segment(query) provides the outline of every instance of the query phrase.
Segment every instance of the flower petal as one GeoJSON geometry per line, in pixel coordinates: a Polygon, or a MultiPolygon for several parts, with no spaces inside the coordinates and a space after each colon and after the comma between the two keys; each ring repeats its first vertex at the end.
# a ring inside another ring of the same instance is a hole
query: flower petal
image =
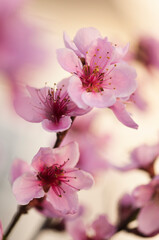
{"type": "Polygon", "coordinates": [[[47,119],[45,119],[42,121],[42,125],[45,130],[52,132],[52,131],[57,132],[62,132],[68,129],[69,128],[70,128],[72,120],[71,119],[69,116],[63,116],[65,117],[61,117],[59,121],[58,123],[57,121],[57,123],[47,119]]]}
{"type": "Polygon", "coordinates": [[[74,191],[69,187],[64,187],[62,186],[63,191],[61,189],[61,197],[57,196],[57,195],[51,187],[47,195],[47,199],[53,206],[56,210],[61,212],[63,214],[69,214],[67,213],[73,214],[77,212],[78,208],[78,200],[77,193],[74,191]],[[64,190],[65,192],[64,194],[63,192],[64,190]]]}
{"type": "Polygon", "coordinates": [[[77,190],[85,189],[89,189],[93,185],[94,181],[93,177],[88,173],[84,171],[76,169],[74,169],[75,171],[72,170],[72,171],[68,169],[66,169],[66,175],[65,173],[66,178],[68,175],[68,180],[70,176],[69,184],[74,187],[78,189],[77,190]],[[67,172],[68,170],[68,174],[67,172]]]}
{"type": "Polygon", "coordinates": [[[82,66],[82,64],[80,60],[76,54],[70,49],[62,48],[64,49],[58,49],[57,52],[57,57],[58,61],[62,68],[67,71],[72,73],[76,72],[75,73],[81,72],[82,66]]]}
{"type": "Polygon", "coordinates": [[[53,153],[56,164],[57,162],[60,165],[64,164],[64,162],[66,162],[64,168],[71,168],[75,166],[76,166],[77,163],[79,159],[79,148],[77,143],[75,142],[70,142],[70,143],[64,146],[57,148],[53,149],[53,153]]]}
{"type": "Polygon", "coordinates": [[[68,87],[68,91],[69,95],[71,98],[79,108],[83,108],[84,109],[88,108],[88,107],[84,102],[81,97],[82,94],[84,90],[82,86],[82,82],[81,82],[80,78],[76,77],[78,76],[73,76],[70,78],[70,82],[68,87]]]}
{"type": "Polygon", "coordinates": [[[10,176],[10,181],[12,185],[15,180],[26,172],[29,172],[31,170],[29,165],[25,161],[18,159],[14,161],[12,165],[10,176]]]}
{"type": "Polygon", "coordinates": [[[112,91],[105,89],[107,90],[105,90],[101,92],[90,92],[84,91],[82,94],[82,99],[84,102],[86,104],[91,107],[99,107],[97,108],[109,107],[115,103],[116,99],[114,95],[113,96],[112,91]]]}
{"type": "Polygon", "coordinates": [[[30,97],[28,97],[24,94],[22,94],[22,93],[17,96],[16,97],[14,103],[15,109],[18,115],[19,115],[27,121],[32,122],[40,122],[44,119],[46,118],[46,107],[47,109],[46,102],[46,96],[48,92],[48,88],[46,88],[38,89],[27,86],[27,90],[29,91],[30,95],[30,97]]]}
{"type": "Polygon", "coordinates": [[[101,36],[98,30],[92,27],[88,27],[90,28],[81,28],[77,33],[74,39],[74,43],[75,43],[77,47],[80,51],[85,57],[85,55],[88,50],[88,49],[94,40],[96,40],[96,39],[101,37],[101,36]]]}
{"type": "Polygon", "coordinates": [[[120,100],[117,100],[115,104],[109,108],[112,110],[119,121],[128,127],[137,129],[138,127],[138,126],[133,120],[130,116],[130,114],[126,111],[125,106],[120,100]]]}
{"type": "Polygon", "coordinates": [[[138,216],[138,227],[139,231],[140,231],[146,235],[148,235],[154,232],[158,232],[159,230],[159,205],[154,202],[151,202],[142,209],[141,210],[138,216]]]}
{"type": "Polygon", "coordinates": [[[118,63],[116,67],[115,66],[111,74],[112,81],[111,82],[111,88],[114,89],[114,94],[118,97],[126,97],[132,94],[136,89],[137,85],[135,79],[137,75],[136,74],[135,70],[127,64],[123,62],[124,63],[118,63]]]}
{"type": "Polygon", "coordinates": [[[81,54],[79,50],[77,48],[74,42],[70,40],[69,36],[65,33],[67,32],[64,32],[63,35],[64,43],[66,47],[67,48],[71,49],[79,56],[81,56],[81,54]]]}
{"type": "Polygon", "coordinates": [[[22,177],[17,178],[13,184],[13,188],[12,189],[18,203],[18,204],[23,205],[27,204],[32,200],[35,198],[40,198],[44,196],[44,192],[42,188],[39,184],[39,182],[36,178],[32,173],[26,173],[21,176],[22,177]]]}
{"type": "Polygon", "coordinates": [[[45,166],[49,167],[56,163],[53,152],[53,149],[48,147],[46,148],[40,148],[38,152],[34,157],[32,161],[32,164],[31,164],[34,169],[38,172],[42,171],[45,166]]]}
{"type": "Polygon", "coordinates": [[[107,216],[103,215],[100,215],[92,224],[92,228],[93,228],[96,234],[96,239],[110,239],[115,232],[115,226],[113,226],[113,225],[109,223],[107,216]]]}
{"type": "Polygon", "coordinates": [[[149,184],[145,185],[142,185],[136,188],[135,187],[135,191],[134,189],[132,196],[133,195],[135,205],[138,207],[142,207],[146,205],[150,200],[154,192],[154,191],[153,187],[149,184]]]}

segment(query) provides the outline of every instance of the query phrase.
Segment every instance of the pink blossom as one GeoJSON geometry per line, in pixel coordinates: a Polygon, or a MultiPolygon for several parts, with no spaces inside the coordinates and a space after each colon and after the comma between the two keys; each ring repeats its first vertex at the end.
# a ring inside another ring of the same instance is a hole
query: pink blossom
{"type": "Polygon", "coordinates": [[[68,221],[67,224],[67,229],[70,234],[74,240],[98,240],[109,239],[115,232],[115,226],[109,223],[107,216],[103,215],[101,215],[90,225],[85,226],[82,219],[80,218],[76,219],[73,221],[68,221]]]}
{"type": "Polygon", "coordinates": [[[137,207],[141,208],[141,209],[138,216],[138,228],[143,234],[148,235],[152,234],[155,232],[159,232],[159,176],[155,176],[150,183],[146,185],[142,185],[136,188],[133,193],[134,200],[137,207]]]}
{"type": "Polygon", "coordinates": [[[3,238],[3,233],[2,224],[0,220],[0,240],[4,239],[3,238]]]}
{"type": "Polygon", "coordinates": [[[135,148],[131,153],[130,155],[131,163],[125,166],[121,167],[117,167],[119,170],[126,171],[133,169],[141,169],[149,172],[150,171],[151,173],[151,170],[155,161],[159,155],[159,144],[157,143],[158,144],[150,145],[144,144],[140,146],[135,148]]]}
{"type": "Polygon", "coordinates": [[[27,21],[22,18],[21,9],[24,4],[25,0],[11,0],[13,1],[5,0],[1,0],[0,7],[0,50],[1,54],[0,61],[0,71],[7,77],[15,94],[19,89],[19,81],[17,78],[18,73],[23,70],[27,68],[33,64],[38,64],[44,63],[44,58],[46,61],[46,51],[40,48],[40,46],[37,41],[39,37],[40,32],[34,27],[30,25],[27,21]]]}
{"type": "Polygon", "coordinates": [[[39,123],[37,122],[42,122],[42,125],[45,130],[57,132],[66,130],[70,127],[72,122],[71,117],[74,116],[82,115],[86,113],[92,109],[88,108],[84,110],[77,107],[68,95],[67,91],[68,79],[63,79],[57,86],[56,90],[52,88],[46,87],[39,89],[34,88],[28,86],[27,89],[30,95],[31,96],[24,96],[24,95],[17,97],[15,103],[15,107],[16,111],[21,117],[30,122],[39,123]]]}
{"type": "Polygon", "coordinates": [[[67,48],[57,50],[58,61],[63,68],[73,74],[70,80],[68,88],[68,92],[72,100],[81,108],[86,108],[86,106],[103,108],[104,107],[109,107],[113,105],[118,97],[126,97],[130,95],[135,91],[136,87],[136,74],[135,70],[126,63],[122,59],[125,55],[127,51],[127,46],[123,49],[112,45],[106,38],[102,38],[97,30],[92,28],[85,28],[79,30],[76,35],[73,43],[65,36],[65,44],[67,48]]]}
{"type": "MultiPolygon", "coordinates": [[[[93,183],[93,179],[91,175],[75,167],[78,161],[79,155],[78,145],[74,142],[62,147],[53,149],[49,148],[41,148],[38,152],[34,157],[31,164],[31,169],[29,169],[20,176],[14,181],[12,189],[18,203],[22,205],[28,204],[31,200],[46,197],[46,200],[50,202],[55,210],[61,212],[62,214],[73,213],[77,212],[78,206],[78,198],[76,192],[82,189],[87,189],[91,187],[93,183]]],[[[14,169],[14,164],[13,166],[12,174],[15,176],[14,170],[16,171],[17,167],[14,169]]]]}
{"type": "Polygon", "coordinates": [[[159,53],[158,55],[159,49],[159,40],[150,36],[144,36],[140,38],[138,43],[138,47],[136,52],[136,56],[135,56],[137,60],[141,61],[149,70],[151,66],[152,67],[159,68],[159,53]]]}

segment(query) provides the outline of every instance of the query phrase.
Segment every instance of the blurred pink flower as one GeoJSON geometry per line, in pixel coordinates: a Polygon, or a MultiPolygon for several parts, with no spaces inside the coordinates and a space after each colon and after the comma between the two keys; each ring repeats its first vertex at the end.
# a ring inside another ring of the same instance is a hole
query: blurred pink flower
{"type": "Polygon", "coordinates": [[[149,70],[151,66],[152,67],[159,68],[159,40],[150,36],[144,36],[139,39],[135,58],[140,61],[141,61],[149,70]]]}
{"type": "Polygon", "coordinates": [[[147,171],[151,173],[152,168],[155,161],[159,155],[159,143],[156,144],[152,145],[150,145],[144,144],[136,148],[132,151],[130,155],[131,163],[125,166],[121,167],[117,167],[117,169],[124,171],[126,171],[134,169],[141,169],[147,171]]]}
{"type": "Polygon", "coordinates": [[[13,1],[6,0],[2,0],[0,4],[0,50],[1,54],[0,61],[0,71],[5,74],[10,82],[12,88],[15,93],[19,90],[19,83],[17,77],[18,73],[32,64],[39,64],[44,63],[44,58],[46,61],[46,53],[40,46],[37,41],[39,38],[40,31],[36,28],[27,23],[27,21],[22,18],[21,13],[21,9],[24,4],[25,0],[11,0],[13,1]]]}
{"type": "Polygon", "coordinates": [[[107,216],[103,215],[100,215],[91,225],[87,226],[85,226],[82,219],[80,218],[76,219],[73,221],[67,221],[67,229],[70,234],[74,240],[97,240],[110,239],[115,232],[115,226],[109,223],[107,216]]]}
{"type": "Polygon", "coordinates": [[[103,108],[104,107],[109,107],[113,105],[118,97],[127,97],[135,91],[136,87],[136,74],[135,70],[126,63],[122,59],[125,55],[127,51],[127,45],[124,49],[117,47],[113,46],[106,38],[102,38],[97,30],[93,28],[85,28],[79,30],[76,35],[73,43],[71,42],[65,37],[65,43],[67,48],[57,50],[57,54],[58,60],[61,66],[67,71],[74,73],[70,80],[68,88],[68,92],[73,101],[81,108],[86,108],[86,106],[103,108]]]}
{"type": "MultiPolygon", "coordinates": [[[[77,212],[78,206],[78,198],[76,192],[82,189],[87,189],[91,187],[93,183],[93,179],[91,175],[75,167],[78,161],[79,155],[78,145],[74,142],[62,147],[53,149],[49,148],[40,148],[39,152],[33,158],[30,171],[29,169],[25,172],[21,171],[23,174],[16,179],[13,183],[12,189],[18,203],[22,205],[28,204],[29,202],[35,198],[42,198],[46,195],[46,200],[50,202],[55,209],[63,214],[69,213],[73,214],[77,212]]],[[[13,165],[13,168],[11,172],[12,175],[11,179],[14,179],[17,174],[16,171],[19,171],[17,165],[13,165]]]]}
{"type": "Polygon", "coordinates": [[[40,89],[33,88],[28,86],[27,89],[29,92],[30,96],[18,96],[15,101],[15,107],[17,114],[18,114],[27,121],[36,123],[41,122],[44,129],[48,131],[61,132],[67,129],[71,126],[71,121],[72,123],[71,117],[85,114],[86,113],[91,110],[91,108],[83,109],[78,108],[68,95],[67,90],[68,83],[68,79],[64,79],[57,85],[57,89],[47,87],[40,89]]]}
{"type": "Polygon", "coordinates": [[[3,238],[3,231],[1,221],[0,222],[0,240],[4,239],[3,238]]]}
{"type": "Polygon", "coordinates": [[[146,185],[142,185],[136,188],[133,193],[134,200],[137,207],[141,208],[141,209],[138,216],[138,228],[143,234],[148,235],[152,234],[155,232],[159,232],[159,176],[155,176],[150,183],[146,185]]]}

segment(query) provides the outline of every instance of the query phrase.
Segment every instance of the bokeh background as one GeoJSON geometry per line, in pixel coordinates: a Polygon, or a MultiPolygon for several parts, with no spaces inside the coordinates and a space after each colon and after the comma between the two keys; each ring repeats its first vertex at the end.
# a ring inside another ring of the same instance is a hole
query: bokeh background
{"type": "MultiPolygon", "coordinates": [[[[141,35],[147,34],[159,39],[159,30],[158,26],[159,18],[159,0],[97,0],[83,0],[79,1],[73,0],[31,0],[29,1],[24,1],[24,5],[20,10],[20,14],[27,23],[34,26],[39,32],[38,40],[45,54],[45,61],[36,66],[31,63],[27,70],[18,73],[19,80],[23,80],[21,85],[28,84],[37,87],[43,87],[46,83],[49,87],[63,78],[69,76],[58,64],[56,58],[56,49],[64,47],[63,40],[63,31],[67,31],[72,40],[79,28],[92,26],[98,29],[103,36],[107,36],[110,41],[124,46],[128,41],[130,44],[130,51],[134,49],[137,42],[141,35]]],[[[55,139],[55,133],[49,133],[42,129],[41,124],[33,124],[25,121],[16,115],[13,106],[13,94],[11,84],[6,75],[1,70],[0,77],[0,107],[1,111],[0,118],[0,218],[5,229],[16,210],[17,205],[14,196],[12,195],[11,188],[9,181],[9,175],[11,164],[16,157],[30,162],[40,147],[50,146],[55,139]]],[[[93,124],[93,130],[99,134],[107,133],[111,135],[110,145],[104,154],[111,161],[119,165],[129,162],[129,153],[135,147],[142,143],[152,144],[158,141],[159,133],[159,93],[159,70],[154,69],[150,72],[139,63],[133,62],[131,64],[135,67],[138,75],[137,79],[140,87],[141,94],[147,103],[147,107],[146,111],[141,111],[132,106],[128,109],[133,115],[133,119],[140,125],[138,130],[130,129],[123,125],[118,121],[110,110],[99,110],[99,116],[93,124]]],[[[121,174],[113,171],[107,171],[98,176],[95,187],[85,193],[81,192],[79,198],[81,202],[89,205],[88,221],[92,219],[100,213],[106,213],[113,223],[116,219],[116,205],[117,201],[122,194],[126,192],[130,192],[138,184],[148,183],[148,178],[146,174],[136,171],[121,174]]],[[[10,239],[15,240],[29,240],[43,220],[45,218],[34,210],[31,210],[29,214],[23,216],[12,233],[10,239]]],[[[69,235],[50,231],[44,231],[38,239],[43,239],[47,240],[56,239],[71,239],[69,235]]],[[[115,239],[138,239],[134,236],[126,233],[120,233],[112,238],[115,239]]]]}

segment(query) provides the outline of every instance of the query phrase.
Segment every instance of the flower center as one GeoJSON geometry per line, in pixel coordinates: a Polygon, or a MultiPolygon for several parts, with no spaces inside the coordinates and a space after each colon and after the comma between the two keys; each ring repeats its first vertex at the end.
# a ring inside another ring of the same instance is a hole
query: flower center
{"type": "Polygon", "coordinates": [[[100,92],[104,91],[103,86],[102,88],[103,82],[104,73],[102,73],[99,71],[99,67],[97,66],[92,70],[94,71],[91,71],[89,66],[88,65],[84,65],[83,70],[83,75],[81,77],[82,84],[84,88],[85,88],[87,92],[100,92]]]}
{"type": "Polygon", "coordinates": [[[53,190],[58,197],[62,197],[62,194],[65,193],[64,186],[65,185],[77,190],[81,190],[74,187],[74,186],[70,184],[71,179],[76,179],[76,177],[74,176],[70,176],[67,174],[74,172],[78,170],[79,169],[64,170],[63,168],[65,165],[69,160],[69,159],[62,164],[63,165],[55,164],[54,165],[49,167],[45,166],[42,170],[42,171],[37,174],[37,177],[40,181],[43,187],[44,192],[48,192],[51,186],[53,190]]]}

